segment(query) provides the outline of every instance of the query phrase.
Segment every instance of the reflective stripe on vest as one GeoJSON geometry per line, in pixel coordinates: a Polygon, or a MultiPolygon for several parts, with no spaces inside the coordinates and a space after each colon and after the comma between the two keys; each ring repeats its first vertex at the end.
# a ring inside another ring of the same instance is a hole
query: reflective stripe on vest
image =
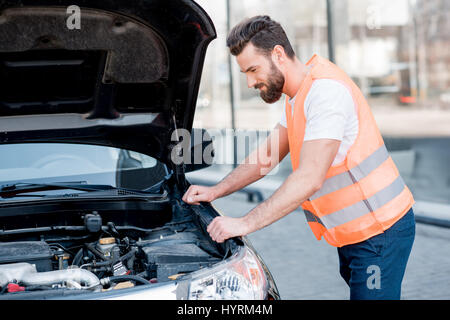
{"type": "Polygon", "coordinates": [[[385,161],[389,158],[388,152],[384,144],[380,148],[358,165],[350,170],[329,178],[325,180],[323,184],[321,189],[317,191],[314,195],[310,197],[310,200],[314,200],[320,197],[343,188],[353,184],[358,181],[365,177],[372,171],[381,165],[385,161]]]}
{"type": "Polygon", "coordinates": [[[331,229],[365,215],[366,214],[375,211],[399,195],[405,189],[405,184],[401,176],[398,176],[396,180],[388,186],[367,199],[358,202],[346,208],[321,217],[320,218],[308,210],[304,210],[308,222],[317,222],[324,226],[327,229],[331,229]]]}

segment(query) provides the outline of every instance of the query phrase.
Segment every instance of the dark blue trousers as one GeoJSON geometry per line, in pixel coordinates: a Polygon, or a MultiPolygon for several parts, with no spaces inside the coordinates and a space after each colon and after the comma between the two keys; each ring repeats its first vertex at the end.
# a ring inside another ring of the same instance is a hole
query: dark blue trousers
{"type": "Polygon", "coordinates": [[[413,210],[411,208],[404,216],[386,231],[362,242],[338,248],[338,252],[340,265],[340,273],[343,278],[350,287],[350,300],[366,300],[370,299],[385,300],[396,300],[400,299],[401,293],[401,285],[409,256],[411,251],[415,236],[415,223],[413,210]]]}

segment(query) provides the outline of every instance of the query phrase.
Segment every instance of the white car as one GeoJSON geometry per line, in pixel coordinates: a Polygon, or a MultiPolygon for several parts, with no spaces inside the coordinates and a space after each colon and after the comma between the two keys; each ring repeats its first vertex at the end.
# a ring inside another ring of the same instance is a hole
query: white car
{"type": "Polygon", "coordinates": [[[151,1],[105,0],[88,2],[75,0],[61,0],[54,6],[40,0],[0,0],[0,299],[280,299],[279,294],[271,274],[246,238],[232,238],[223,243],[215,243],[206,231],[207,224],[219,214],[209,202],[190,206],[180,199],[189,186],[184,173],[204,167],[207,163],[189,164],[185,157],[197,150],[204,151],[210,143],[188,146],[181,162],[173,160],[181,143],[176,134],[180,129],[191,131],[204,57],[208,45],[216,36],[213,24],[207,14],[193,1],[151,1]]]}

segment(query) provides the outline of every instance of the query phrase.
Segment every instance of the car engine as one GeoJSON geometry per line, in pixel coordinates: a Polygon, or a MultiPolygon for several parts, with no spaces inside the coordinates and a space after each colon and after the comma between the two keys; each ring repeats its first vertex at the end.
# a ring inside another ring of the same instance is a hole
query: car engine
{"type": "Polygon", "coordinates": [[[12,294],[20,294],[24,292],[49,292],[61,290],[82,292],[91,291],[106,291],[172,281],[185,274],[204,268],[221,261],[223,257],[211,241],[199,229],[198,224],[187,214],[155,228],[143,228],[132,225],[117,225],[112,221],[105,222],[98,211],[80,215],[83,225],[52,226],[29,229],[0,230],[0,240],[0,298],[12,294]]]}

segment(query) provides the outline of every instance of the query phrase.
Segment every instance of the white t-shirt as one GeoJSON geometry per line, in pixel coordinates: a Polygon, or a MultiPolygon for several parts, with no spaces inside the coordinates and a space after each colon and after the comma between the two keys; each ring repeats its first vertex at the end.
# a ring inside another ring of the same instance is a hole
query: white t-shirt
{"type": "MultiPolygon", "coordinates": [[[[319,139],[335,139],[341,141],[337,154],[332,164],[333,166],[339,164],[345,160],[348,151],[356,139],[358,132],[358,122],[357,111],[353,100],[348,88],[338,81],[329,79],[319,79],[314,81],[305,99],[304,108],[304,113],[306,117],[306,124],[304,141],[319,139]]],[[[287,128],[286,116],[285,112],[283,112],[280,124],[287,128]]],[[[292,107],[292,114],[294,111],[295,97],[289,100],[292,107]]]]}

